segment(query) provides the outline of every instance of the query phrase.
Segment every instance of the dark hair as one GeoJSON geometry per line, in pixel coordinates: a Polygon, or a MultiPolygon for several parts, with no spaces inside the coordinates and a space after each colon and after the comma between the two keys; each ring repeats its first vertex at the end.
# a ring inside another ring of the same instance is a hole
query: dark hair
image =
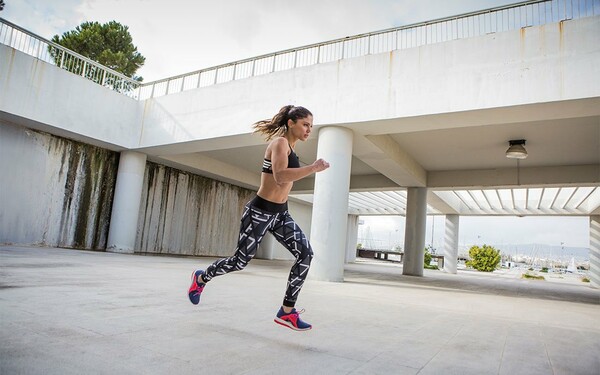
{"type": "Polygon", "coordinates": [[[308,109],[300,106],[286,105],[280,109],[278,113],[270,120],[262,120],[253,124],[254,132],[264,134],[268,142],[274,137],[282,135],[286,132],[288,120],[291,119],[293,122],[313,115],[308,109]]]}

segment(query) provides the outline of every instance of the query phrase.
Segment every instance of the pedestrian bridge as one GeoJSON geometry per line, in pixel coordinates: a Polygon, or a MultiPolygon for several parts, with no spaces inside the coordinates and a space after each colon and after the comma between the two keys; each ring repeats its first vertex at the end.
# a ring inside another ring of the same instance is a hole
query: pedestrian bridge
{"type": "MultiPolygon", "coordinates": [[[[146,159],[251,189],[258,188],[265,142],[251,132],[250,123],[270,116],[287,103],[305,106],[315,114],[312,139],[296,147],[302,163],[310,163],[320,156],[332,164],[331,170],[295,183],[292,198],[304,211],[313,246],[331,250],[316,261],[315,273],[325,280],[341,280],[344,254],[356,236],[357,215],[406,215],[405,273],[421,275],[426,213],[447,215],[447,264],[454,273],[459,215],[577,215],[590,217],[592,283],[600,285],[600,58],[600,1],[560,1],[532,1],[286,50],[141,85],[2,19],[0,31],[0,120],[122,152],[121,162],[129,176],[142,174],[146,159]],[[527,159],[506,158],[510,140],[526,140],[527,159]]],[[[135,206],[116,215],[114,206],[109,240],[115,248],[129,249],[124,232],[136,227],[124,223],[138,221],[135,206]]],[[[124,183],[115,192],[115,202],[128,201],[136,183],[124,183]]]]}

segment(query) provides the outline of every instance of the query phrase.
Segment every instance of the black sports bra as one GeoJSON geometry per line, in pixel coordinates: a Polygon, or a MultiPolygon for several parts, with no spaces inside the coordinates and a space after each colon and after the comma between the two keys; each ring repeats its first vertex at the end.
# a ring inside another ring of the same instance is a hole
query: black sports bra
{"type": "MultiPolygon", "coordinates": [[[[297,156],[291,147],[289,145],[291,153],[288,156],[288,168],[299,168],[300,166],[299,160],[297,156]]],[[[272,161],[268,159],[264,158],[266,159],[263,159],[262,172],[265,173],[271,174],[273,173],[272,168],[272,161]]]]}

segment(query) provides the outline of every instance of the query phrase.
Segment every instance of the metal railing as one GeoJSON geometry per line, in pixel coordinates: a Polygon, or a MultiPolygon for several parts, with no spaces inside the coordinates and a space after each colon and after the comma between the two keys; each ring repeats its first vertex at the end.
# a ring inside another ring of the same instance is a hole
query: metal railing
{"type": "Polygon", "coordinates": [[[78,75],[111,89],[136,99],[138,99],[139,89],[141,83],[123,75],[90,59],[24,29],[0,17],[0,43],[4,44],[15,49],[35,57],[43,61],[57,66],[70,72],[78,75]]]}
{"type": "Polygon", "coordinates": [[[381,53],[459,39],[472,37],[590,16],[600,15],[600,0],[531,0],[499,7],[358,35],[333,40],[276,52],[195,71],[147,83],[142,84],[25,30],[5,20],[0,18],[0,42],[80,75],[132,97],[142,100],[270,73],[367,55],[381,53]]]}
{"type": "Polygon", "coordinates": [[[145,99],[235,80],[301,67],[367,55],[380,53],[458,39],[517,29],[570,19],[596,15],[600,14],[600,0],[534,0],[423,22],[395,28],[347,37],[272,53],[175,76],[144,84],[140,89],[140,98],[145,99]]]}

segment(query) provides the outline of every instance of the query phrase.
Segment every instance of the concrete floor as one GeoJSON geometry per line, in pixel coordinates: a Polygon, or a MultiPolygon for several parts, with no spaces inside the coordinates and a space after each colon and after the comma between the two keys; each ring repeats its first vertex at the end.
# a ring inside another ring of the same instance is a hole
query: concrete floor
{"type": "Polygon", "coordinates": [[[275,324],[273,318],[282,300],[290,262],[255,260],[243,271],[216,278],[206,288],[199,306],[190,305],[186,294],[191,273],[195,268],[208,266],[215,258],[186,258],[128,255],[60,249],[0,246],[0,374],[425,374],[600,374],[600,291],[585,285],[561,284],[467,272],[451,275],[427,269],[424,277],[402,276],[400,265],[363,262],[347,265],[344,284],[307,280],[297,306],[307,310],[303,318],[315,326],[309,332],[296,332],[275,324]]]}

